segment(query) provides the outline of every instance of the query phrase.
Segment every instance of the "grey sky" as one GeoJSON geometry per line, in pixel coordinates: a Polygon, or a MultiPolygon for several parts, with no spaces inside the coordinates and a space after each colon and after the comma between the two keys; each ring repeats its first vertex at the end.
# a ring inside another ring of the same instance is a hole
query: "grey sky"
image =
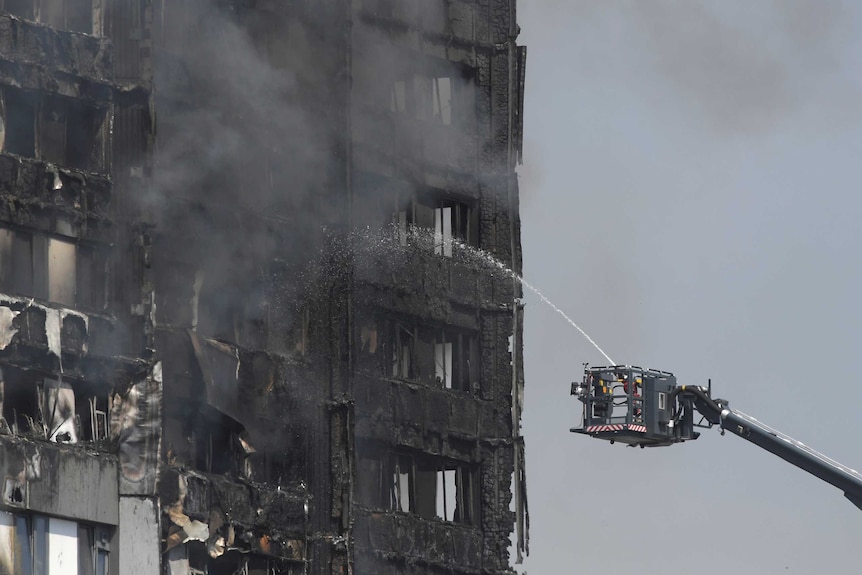
{"type": "MultiPolygon", "coordinates": [[[[720,0],[716,2],[520,0],[521,41],[529,48],[525,120],[525,165],[521,171],[525,276],[584,328],[615,361],[673,371],[682,383],[703,384],[711,376],[716,394],[743,411],[854,468],[862,468],[858,426],[862,404],[862,370],[856,363],[862,344],[862,225],[862,173],[862,5],[841,2],[720,0]]],[[[669,448],[631,449],[568,433],[579,417],[580,405],[568,395],[569,382],[580,378],[582,362],[606,363],[574,329],[536,298],[528,296],[525,340],[527,389],[525,419],[531,521],[531,555],[523,567],[532,575],[559,573],[640,573],[677,572],[758,574],[860,572],[862,512],[843,498],[841,492],[740,439],[707,430],[698,441],[669,448]]]]}

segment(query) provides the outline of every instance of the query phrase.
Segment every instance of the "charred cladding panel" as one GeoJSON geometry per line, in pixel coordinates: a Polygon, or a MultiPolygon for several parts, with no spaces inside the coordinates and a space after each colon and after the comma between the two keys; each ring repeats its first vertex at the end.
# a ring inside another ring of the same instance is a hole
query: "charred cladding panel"
{"type": "Polygon", "coordinates": [[[665,435],[669,433],[667,425],[673,414],[672,392],[676,385],[676,378],[672,376],[658,376],[644,375],[644,403],[645,415],[644,419],[649,435],[665,435]]]}
{"type": "Polygon", "coordinates": [[[3,475],[6,479],[3,496],[3,505],[11,508],[117,526],[119,517],[118,463],[116,458],[106,455],[96,457],[78,449],[28,441],[14,437],[0,436],[3,455],[2,459],[3,475]]]}
{"type": "Polygon", "coordinates": [[[522,386],[519,291],[499,268],[521,269],[515,167],[520,152],[523,64],[511,0],[328,0],[308,2],[187,0],[0,0],[0,264],[0,429],[7,477],[0,528],[0,561],[7,570],[26,570],[21,544],[63,538],[47,561],[74,560],[80,572],[231,573],[508,573],[513,473],[523,486],[518,435],[522,386]]]}

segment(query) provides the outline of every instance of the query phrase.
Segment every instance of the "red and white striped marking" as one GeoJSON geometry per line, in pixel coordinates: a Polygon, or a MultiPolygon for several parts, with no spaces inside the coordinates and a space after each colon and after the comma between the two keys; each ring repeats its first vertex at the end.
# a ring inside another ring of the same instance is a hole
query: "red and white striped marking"
{"type": "Polygon", "coordinates": [[[598,425],[588,426],[585,431],[588,433],[599,432],[618,431],[622,431],[626,429],[637,432],[646,433],[647,429],[645,425],[628,424],[630,425],[618,424],[614,424],[610,425],[598,425]]]}
{"type": "Polygon", "coordinates": [[[585,429],[588,433],[592,432],[615,431],[622,431],[626,425],[616,424],[614,425],[601,425],[589,426],[585,429]]]}

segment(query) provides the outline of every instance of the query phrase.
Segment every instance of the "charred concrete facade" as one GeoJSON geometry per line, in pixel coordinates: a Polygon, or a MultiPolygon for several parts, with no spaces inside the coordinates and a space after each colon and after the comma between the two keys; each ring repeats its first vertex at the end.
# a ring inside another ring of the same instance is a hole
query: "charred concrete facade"
{"type": "Polygon", "coordinates": [[[0,573],[315,573],[403,574],[510,573],[512,539],[518,555],[526,548],[526,493],[520,419],[523,391],[520,286],[458,252],[473,248],[518,272],[521,266],[516,167],[520,160],[525,50],[517,45],[515,0],[0,0],[0,367],[2,371],[0,573]]]}

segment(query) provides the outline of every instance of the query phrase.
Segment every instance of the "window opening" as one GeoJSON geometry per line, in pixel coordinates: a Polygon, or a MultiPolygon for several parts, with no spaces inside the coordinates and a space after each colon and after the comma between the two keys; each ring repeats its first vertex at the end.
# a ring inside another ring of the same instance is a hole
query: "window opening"
{"type": "Polygon", "coordinates": [[[3,150],[9,153],[27,157],[35,157],[35,130],[36,102],[38,97],[35,93],[19,90],[4,88],[3,93],[5,119],[5,138],[3,150]]]}
{"type": "Polygon", "coordinates": [[[428,31],[438,33],[445,33],[448,27],[449,13],[448,0],[422,0],[420,3],[422,13],[421,13],[423,28],[428,31]]]}
{"type": "Polygon", "coordinates": [[[414,471],[412,458],[407,455],[392,454],[390,458],[390,462],[389,466],[391,475],[389,483],[388,496],[388,508],[398,511],[409,512],[413,512],[413,506],[411,500],[411,495],[413,487],[413,479],[414,471]]]}
{"type": "MultiPolygon", "coordinates": [[[[455,241],[468,245],[478,246],[478,212],[474,207],[465,203],[445,198],[414,198],[409,199],[406,206],[396,212],[395,219],[399,235],[400,244],[406,247],[413,228],[420,233],[424,230],[433,238],[432,244],[434,253],[446,257],[453,257],[455,241]]],[[[421,240],[429,241],[420,235],[420,245],[424,245],[421,240]]]]}
{"type": "Polygon", "coordinates": [[[438,384],[446,388],[463,391],[471,391],[472,383],[475,378],[474,369],[477,365],[478,348],[475,335],[449,329],[439,330],[435,344],[435,379],[438,384]]]}
{"type": "Polygon", "coordinates": [[[0,388],[2,392],[2,404],[3,416],[13,435],[42,433],[42,427],[39,423],[39,411],[37,390],[37,376],[4,365],[0,370],[0,388]]]}
{"type": "Polygon", "coordinates": [[[41,414],[46,430],[47,440],[62,443],[77,443],[78,439],[76,427],[75,396],[72,386],[65,382],[53,379],[45,378],[39,392],[41,414]]]}
{"type": "Polygon", "coordinates": [[[0,560],[5,572],[32,575],[45,575],[49,573],[68,573],[77,571],[78,575],[108,575],[111,532],[110,528],[35,514],[15,514],[0,510],[0,560]]]}
{"type": "Polygon", "coordinates": [[[9,14],[25,19],[33,20],[33,0],[5,0],[4,9],[9,14]]]}
{"type": "Polygon", "coordinates": [[[415,364],[414,359],[415,335],[414,330],[409,329],[401,324],[397,324],[395,328],[393,347],[393,353],[392,374],[394,377],[407,378],[413,378],[415,372],[414,368],[415,364]]]}
{"type": "Polygon", "coordinates": [[[443,388],[470,392],[476,379],[479,358],[478,341],[475,333],[448,327],[441,328],[393,322],[390,327],[390,344],[392,363],[387,373],[393,377],[416,380],[443,388]]]}
{"type": "Polygon", "coordinates": [[[474,87],[467,70],[447,60],[428,61],[428,71],[418,74],[394,73],[389,84],[390,88],[389,107],[392,113],[414,117],[419,120],[429,121],[447,126],[451,126],[457,122],[467,127],[472,123],[470,113],[474,107],[474,87]]]}
{"type": "Polygon", "coordinates": [[[432,79],[432,108],[433,118],[445,125],[451,125],[452,121],[452,82],[450,77],[437,77],[432,79]]]}
{"type": "Polygon", "coordinates": [[[49,238],[48,243],[48,299],[61,304],[72,305],[76,304],[77,260],[76,245],[72,242],[53,238],[49,238]]]}
{"type": "Polygon", "coordinates": [[[457,497],[456,492],[456,469],[443,469],[437,473],[437,484],[436,513],[439,518],[450,521],[453,520],[455,514],[457,497]]]}
{"type": "Polygon", "coordinates": [[[66,143],[67,107],[65,99],[52,96],[43,96],[40,118],[39,141],[40,157],[47,161],[62,165],[66,165],[66,143]]]}
{"type": "Polygon", "coordinates": [[[403,454],[391,454],[390,459],[391,478],[389,483],[388,508],[395,510],[414,513],[425,518],[438,518],[445,521],[476,524],[478,517],[477,471],[472,465],[445,460],[430,454],[407,455],[403,454]]]}
{"type": "Polygon", "coordinates": [[[444,342],[435,343],[435,376],[437,383],[442,385],[447,388],[451,388],[453,381],[453,368],[452,359],[453,347],[451,342],[446,342],[444,333],[444,342]]]}
{"type": "Polygon", "coordinates": [[[88,34],[93,34],[93,11],[92,0],[65,0],[65,22],[64,27],[66,30],[88,34]]]}
{"type": "Polygon", "coordinates": [[[435,254],[448,257],[452,257],[453,252],[452,217],[452,207],[449,206],[435,208],[435,225],[434,248],[435,254]]]}
{"type": "Polygon", "coordinates": [[[106,114],[105,110],[65,97],[26,91],[6,86],[1,89],[0,111],[3,115],[3,133],[0,141],[4,152],[85,170],[100,171],[103,167],[103,155],[100,150],[102,125],[106,114]]]}
{"type": "MultiPolygon", "coordinates": [[[[93,34],[93,11],[92,0],[42,0],[39,4],[38,21],[56,29],[89,34],[93,34]]],[[[34,0],[5,0],[3,8],[6,12],[24,19],[35,20],[34,16],[35,12],[34,0]]]]}
{"type": "Polygon", "coordinates": [[[88,246],[79,246],[75,241],[34,234],[25,231],[0,228],[0,290],[13,294],[45,299],[69,306],[81,305],[99,308],[104,302],[104,261],[97,250],[88,246]]]}

